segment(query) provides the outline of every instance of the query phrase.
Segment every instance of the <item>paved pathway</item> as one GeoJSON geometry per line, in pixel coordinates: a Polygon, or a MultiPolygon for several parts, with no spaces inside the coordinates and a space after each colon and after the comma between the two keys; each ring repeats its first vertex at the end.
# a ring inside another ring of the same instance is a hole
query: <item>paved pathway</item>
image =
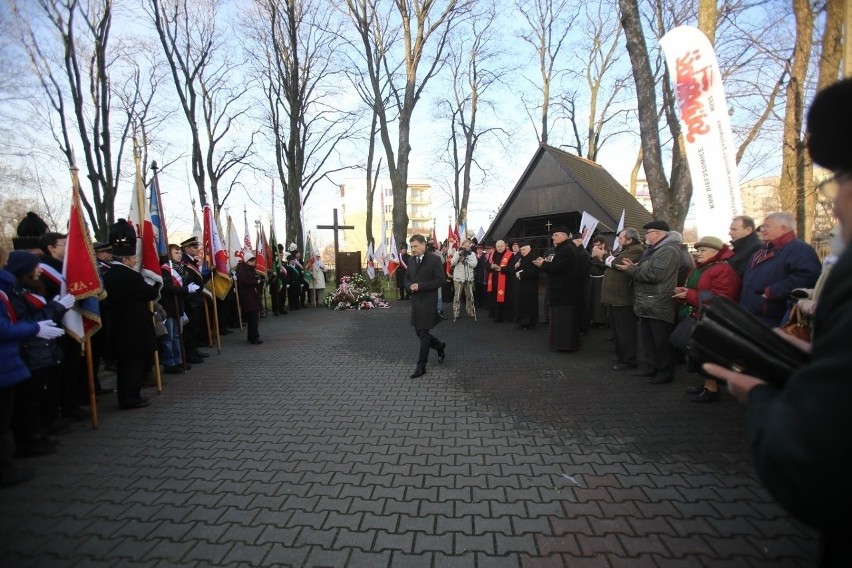
{"type": "Polygon", "coordinates": [[[40,475],[27,484],[0,492],[0,566],[319,566],[326,567],[763,566],[813,566],[815,538],[775,505],[756,479],[744,440],[742,408],[728,396],[718,404],[698,405],[686,401],[684,372],[672,385],[650,385],[629,374],[610,371],[610,344],[603,330],[593,330],[578,354],[553,354],[546,349],[546,330],[520,331],[510,324],[465,320],[441,323],[435,333],[449,344],[444,365],[433,361],[422,379],[410,380],[417,347],[405,303],[395,303],[392,309],[341,313],[318,308],[260,321],[264,345],[250,347],[239,334],[224,337],[224,350],[184,376],[166,376],[166,388],[149,409],[118,412],[112,398],[103,401],[102,424],[97,432],[78,424],[57,454],[32,460],[40,475]]]}

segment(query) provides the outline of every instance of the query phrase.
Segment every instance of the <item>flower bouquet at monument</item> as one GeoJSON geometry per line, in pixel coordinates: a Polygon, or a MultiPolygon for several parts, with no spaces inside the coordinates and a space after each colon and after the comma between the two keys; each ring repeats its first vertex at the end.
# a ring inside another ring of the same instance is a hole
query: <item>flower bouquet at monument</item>
{"type": "Polygon", "coordinates": [[[325,297],[324,303],[329,309],[340,310],[354,309],[361,310],[379,308],[388,308],[389,304],[384,298],[382,292],[370,292],[365,278],[359,274],[343,277],[339,287],[325,297]]]}

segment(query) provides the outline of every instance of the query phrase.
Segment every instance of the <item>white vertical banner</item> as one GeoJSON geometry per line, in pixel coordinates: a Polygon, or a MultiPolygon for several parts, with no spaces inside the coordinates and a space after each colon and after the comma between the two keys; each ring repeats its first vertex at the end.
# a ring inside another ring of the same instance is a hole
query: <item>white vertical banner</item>
{"type": "Polygon", "coordinates": [[[742,203],[728,110],[718,63],[712,46],[703,32],[694,27],[680,26],[667,33],[660,42],[676,92],[687,158],[691,176],[699,237],[715,236],[726,240],[731,217],[742,214],[742,203]]]}

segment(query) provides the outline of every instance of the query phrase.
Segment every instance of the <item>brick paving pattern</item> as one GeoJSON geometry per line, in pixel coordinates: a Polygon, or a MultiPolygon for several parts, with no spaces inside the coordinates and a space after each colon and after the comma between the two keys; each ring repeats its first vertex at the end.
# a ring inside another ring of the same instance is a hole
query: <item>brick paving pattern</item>
{"type": "Polygon", "coordinates": [[[433,355],[426,376],[411,381],[417,347],[406,302],[395,302],[390,310],[335,312],[313,308],[260,321],[264,345],[249,346],[239,332],[223,337],[224,350],[184,375],[165,375],[165,390],[148,409],[118,412],[113,396],[102,399],[101,428],[95,432],[81,424],[63,438],[59,453],[30,461],[40,472],[32,482],[0,492],[0,566],[117,566],[468,567],[815,566],[817,544],[813,533],[791,519],[762,489],[751,465],[743,429],[744,409],[727,395],[718,404],[698,405],[689,402],[682,389],[696,381],[680,369],[673,385],[651,385],[628,373],[610,371],[612,343],[605,341],[605,330],[591,330],[578,354],[553,354],[546,348],[546,328],[524,331],[486,319],[441,323],[434,333],[448,344],[446,363],[439,365],[433,355]]]}

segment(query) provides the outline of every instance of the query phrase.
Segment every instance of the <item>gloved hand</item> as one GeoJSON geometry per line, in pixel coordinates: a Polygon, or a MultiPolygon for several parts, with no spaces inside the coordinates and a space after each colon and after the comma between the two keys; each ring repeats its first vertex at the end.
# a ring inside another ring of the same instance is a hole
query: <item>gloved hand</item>
{"type": "Polygon", "coordinates": [[[187,289],[189,293],[193,293],[197,292],[200,288],[200,286],[194,283],[190,283],[189,285],[188,283],[187,289]]]}
{"type": "Polygon", "coordinates": [[[59,303],[67,309],[73,308],[75,301],[75,297],[71,294],[66,294],[62,296],[55,299],[55,301],[59,303]]]}
{"type": "Polygon", "coordinates": [[[64,335],[65,332],[63,328],[59,327],[51,320],[38,321],[39,331],[35,336],[44,339],[52,339],[64,335]]]}

